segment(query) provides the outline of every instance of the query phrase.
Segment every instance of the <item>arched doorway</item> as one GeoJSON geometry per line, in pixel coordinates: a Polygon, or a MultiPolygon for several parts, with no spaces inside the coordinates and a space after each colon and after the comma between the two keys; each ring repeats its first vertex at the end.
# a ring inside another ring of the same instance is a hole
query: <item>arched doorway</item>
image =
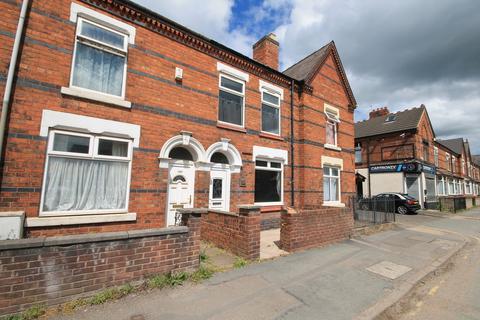
{"type": "Polygon", "coordinates": [[[195,172],[195,164],[203,161],[205,153],[203,147],[196,139],[192,138],[190,133],[182,133],[182,135],[174,137],[167,141],[161,151],[160,156],[160,167],[168,168],[168,180],[166,212],[166,226],[171,226],[176,224],[176,214],[179,209],[190,208],[194,208],[195,172]]]}
{"type": "Polygon", "coordinates": [[[230,197],[231,175],[232,172],[239,172],[242,164],[240,154],[236,148],[231,144],[230,144],[228,139],[222,139],[221,142],[214,143],[207,151],[207,161],[211,164],[210,171],[209,202],[209,208],[212,209],[224,211],[230,211],[230,197]]]}

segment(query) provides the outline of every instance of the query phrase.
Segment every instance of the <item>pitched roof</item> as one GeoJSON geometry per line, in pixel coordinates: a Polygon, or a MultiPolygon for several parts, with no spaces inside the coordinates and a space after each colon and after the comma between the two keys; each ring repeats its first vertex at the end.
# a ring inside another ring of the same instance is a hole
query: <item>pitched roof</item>
{"type": "Polygon", "coordinates": [[[475,164],[479,166],[480,166],[480,155],[472,155],[472,159],[474,163],[475,164]]]}
{"type": "Polygon", "coordinates": [[[282,73],[298,81],[303,81],[308,84],[309,84],[325,61],[331,52],[340,72],[341,78],[346,90],[348,96],[353,107],[356,107],[356,101],[346,75],[337,50],[334,41],[331,42],[322,47],[318,50],[312,53],[288,68],[282,73]]]}
{"type": "Polygon", "coordinates": [[[420,107],[405,110],[383,116],[374,117],[370,119],[355,123],[355,138],[360,138],[385,134],[416,129],[423,114],[426,109],[422,104],[420,107]],[[390,115],[395,115],[396,117],[394,121],[387,122],[385,121],[390,115]]]}
{"type": "Polygon", "coordinates": [[[454,138],[456,139],[440,140],[437,139],[437,143],[438,143],[449,149],[459,155],[463,154],[464,142],[463,138],[454,138]]]}

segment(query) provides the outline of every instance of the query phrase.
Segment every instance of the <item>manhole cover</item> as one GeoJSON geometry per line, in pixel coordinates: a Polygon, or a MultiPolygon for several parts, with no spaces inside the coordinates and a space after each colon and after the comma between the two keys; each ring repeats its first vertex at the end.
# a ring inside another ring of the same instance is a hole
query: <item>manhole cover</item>
{"type": "Polygon", "coordinates": [[[403,265],[399,265],[389,261],[383,261],[379,263],[378,263],[367,268],[366,269],[371,272],[393,280],[412,270],[412,268],[403,265]]]}

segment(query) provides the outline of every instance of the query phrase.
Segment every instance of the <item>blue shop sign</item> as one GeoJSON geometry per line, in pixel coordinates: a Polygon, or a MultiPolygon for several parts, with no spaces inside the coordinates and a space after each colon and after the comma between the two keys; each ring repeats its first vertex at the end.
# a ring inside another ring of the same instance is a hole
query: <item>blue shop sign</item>
{"type": "Polygon", "coordinates": [[[436,174],[436,168],[431,166],[425,165],[423,165],[423,172],[428,173],[434,175],[436,174]]]}
{"type": "Polygon", "coordinates": [[[416,173],[421,172],[422,168],[422,165],[418,163],[413,162],[411,163],[390,164],[388,165],[376,165],[370,166],[370,173],[380,173],[399,172],[416,173]]]}

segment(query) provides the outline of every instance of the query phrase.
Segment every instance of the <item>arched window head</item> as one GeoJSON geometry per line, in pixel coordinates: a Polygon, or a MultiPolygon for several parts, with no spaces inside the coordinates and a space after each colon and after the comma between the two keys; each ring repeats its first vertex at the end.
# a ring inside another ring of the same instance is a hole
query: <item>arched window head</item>
{"type": "Polygon", "coordinates": [[[229,164],[229,160],[228,159],[224,154],[219,152],[214,152],[216,153],[213,153],[210,160],[212,163],[229,164]]]}
{"type": "Polygon", "coordinates": [[[169,158],[173,159],[184,160],[194,161],[192,154],[185,148],[181,147],[176,147],[172,149],[169,154],[169,158]]]}

